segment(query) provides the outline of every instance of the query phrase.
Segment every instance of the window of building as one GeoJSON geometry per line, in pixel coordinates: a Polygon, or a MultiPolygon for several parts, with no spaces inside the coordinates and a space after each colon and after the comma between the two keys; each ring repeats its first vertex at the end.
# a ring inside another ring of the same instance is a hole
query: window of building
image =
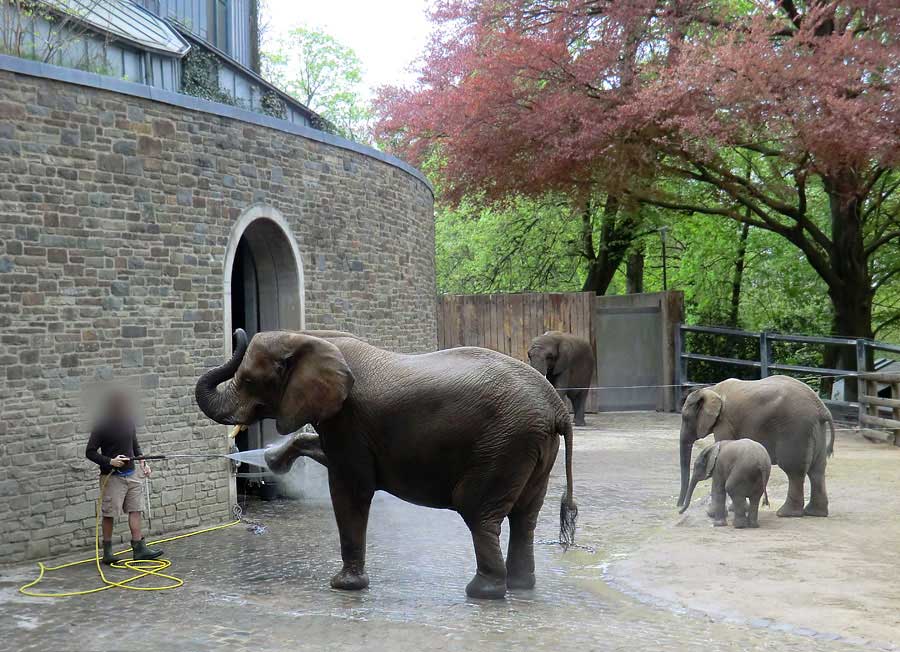
{"type": "Polygon", "coordinates": [[[214,46],[223,51],[230,54],[228,28],[229,21],[228,20],[229,2],[226,0],[207,0],[208,4],[208,36],[209,40],[214,46]]]}

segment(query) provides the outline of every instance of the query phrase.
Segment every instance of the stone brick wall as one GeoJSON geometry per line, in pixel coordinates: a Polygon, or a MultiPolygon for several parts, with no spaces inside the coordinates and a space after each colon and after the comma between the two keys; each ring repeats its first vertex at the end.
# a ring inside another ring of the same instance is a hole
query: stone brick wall
{"type": "MultiPolygon", "coordinates": [[[[348,329],[386,348],[413,352],[435,348],[435,305],[432,197],[427,185],[410,174],[378,159],[258,124],[48,79],[0,71],[0,561],[49,556],[92,542],[97,469],[82,457],[88,429],[83,396],[99,381],[127,381],[141,388],[146,419],[138,432],[146,453],[224,452],[224,428],[208,421],[194,406],[193,385],[200,372],[223,359],[223,266],[230,230],[243,211],[255,203],[276,207],[290,223],[303,258],[307,327],[348,329]]],[[[223,521],[229,515],[229,470],[222,459],[187,463],[159,462],[153,482],[153,531],[168,531],[223,521]]],[[[127,530],[120,522],[117,539],[127,530]]]]}

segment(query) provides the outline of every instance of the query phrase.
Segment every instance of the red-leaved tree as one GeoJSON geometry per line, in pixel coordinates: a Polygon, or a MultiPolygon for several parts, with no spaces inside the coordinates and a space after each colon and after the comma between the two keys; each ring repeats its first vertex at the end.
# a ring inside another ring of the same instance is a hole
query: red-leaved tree
{"type": "Polygon", "coordinates": [[[562,191],[585,204],[603,193],[606,213],[626,216],[610,223],[616,229],[643,204],[728,219],[777,233],[795,245],[826,284],[833,308],[833,333],[871,338],[873,297],[881,286],[900,273],[881,253],[900,242],[900,109],[895,93],[900,67],[900,3],[895,0],[785,0],[742,3],[690,0],[444,0],[434,6],[435,34],[424,56],[419,82],[412,89],[384,89],[378,101],[380,136],[401,154],[419,162],[434,157],[450,199],[477,191],[489,197],[562,191]]]}

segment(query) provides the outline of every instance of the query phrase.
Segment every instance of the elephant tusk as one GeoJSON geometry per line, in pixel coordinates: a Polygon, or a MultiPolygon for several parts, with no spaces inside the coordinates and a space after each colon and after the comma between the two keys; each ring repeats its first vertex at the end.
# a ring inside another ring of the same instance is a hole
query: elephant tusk
{"type": "Polygon", "coordinates": [[[247,426],[239,424],[240,425],[235,425],[231,432],[229,434],[229,439],[235,439],[238,434],[242,431],[247,430],[247,426]]]}

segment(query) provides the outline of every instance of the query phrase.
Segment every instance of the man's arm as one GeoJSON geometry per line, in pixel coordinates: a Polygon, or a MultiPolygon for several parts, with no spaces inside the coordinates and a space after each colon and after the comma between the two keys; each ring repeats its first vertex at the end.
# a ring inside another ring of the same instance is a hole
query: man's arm
{"type": "Polygon", "coordinates": [[[133,439],[132,446],[133,452],[135,457],[142,457],[143,455],[142,451],[138,442],[136,434],[136,428],[133,423],[132,426],[133,431],[132,438],[133,439]]]}
{"type": "Polygon", "coordinates": [[[102,467],[110,465],[110,458],[99,451],[100,445],[100,437],[97,427],[91,433],[89,440],[86,447],[85,454],[86,458],[98,465],[102,467]]]}

